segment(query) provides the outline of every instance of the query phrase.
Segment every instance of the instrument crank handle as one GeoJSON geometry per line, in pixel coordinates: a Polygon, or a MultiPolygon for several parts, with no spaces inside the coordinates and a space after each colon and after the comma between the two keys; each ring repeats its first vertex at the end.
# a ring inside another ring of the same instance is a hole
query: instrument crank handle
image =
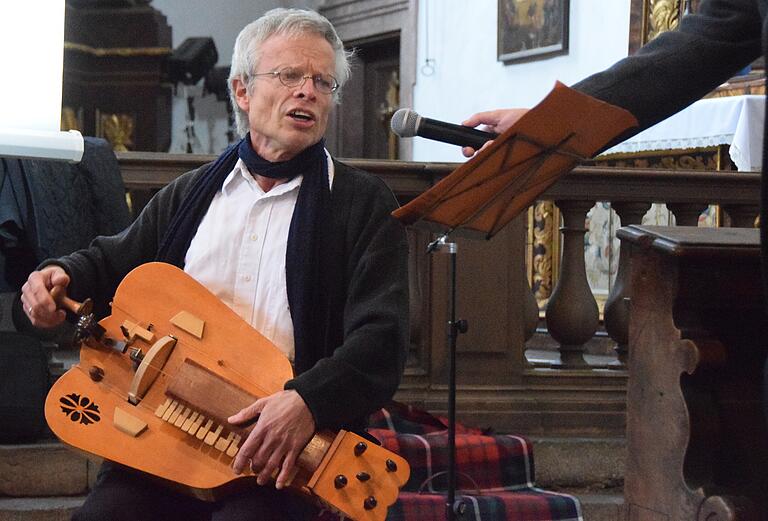
{"type": "Polygon", "coordinates": [[[89,297],[81,303],[69,298],[66,294],[66,289],[62,286],[54,286],[50,292],[51,296],[59,307],[64,309],[74,314],[78,317],[75,333],[75,339],[76,343],[81,343],[89,338],[93,338],[104,345],[121,353],[124,353],[127,347],[124,342],[116,342],[109,338],[105,337],[105,329],[100,325],[94,317],[92,312],[93,308],[93,302],[89,297]]]}
{"type": "Polygon", "coordinates": [[[67,310],[78,316],[88,315],[92,313],[93,303],[90,297],[81,303],[69,298],[66,294],[66,289],[62,286],[54,286],[50,292],[51,296],[58,306],[67,310]]]}

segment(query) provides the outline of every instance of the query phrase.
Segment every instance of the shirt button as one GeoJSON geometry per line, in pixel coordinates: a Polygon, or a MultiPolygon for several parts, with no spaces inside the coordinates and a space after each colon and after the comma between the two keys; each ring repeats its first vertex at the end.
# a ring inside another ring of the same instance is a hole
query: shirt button
{"type": "Polygon", "coordinates": [[[252,241],[256,241],[258,239],[258,235],[256,234],[251,234],[250,236],[250,240],[252,241]]]}
{"type": "Polygon", "coordinates": [[[244,278],[245,281],[250,282],[252,278],[251,275],[245,275],[244,278]]]}

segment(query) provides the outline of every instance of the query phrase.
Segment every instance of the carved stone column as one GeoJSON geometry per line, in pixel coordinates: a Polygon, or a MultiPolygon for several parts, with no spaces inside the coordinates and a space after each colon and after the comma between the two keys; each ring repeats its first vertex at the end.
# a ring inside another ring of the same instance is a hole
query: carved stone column
{"type": "Polygon", "coordinates": [[[549,333],[560,345],[560,362],[557,366],[564,369],[587,368],[587,364],[583,357],[584,345],[594,334],[598,325],[599,315],[598,308],[586,277],[584,251],[585,217],[594,203],[590,201],[555,201],[563,217],[564,224],[561,230],[563,237],[563,253],[559,279],[547,306],[546,319],[549,333]]]}
{"type": "MultiPolygon", "coordinates": [[[[614,284],[606,301],[604,312],[604,323],[606,331],[616,343],[617,363],[608,366],[617,369],[627,369],[630,300],[629,283],[629,252],[625,252],[622,247],[619,251],[619,264],[614,284]]],[[[617,202],[611,204],[612,209],[616,212],[620,219],[622,226],[641,223],[643,217],[650,207],[650,203],[617,202]]]]}

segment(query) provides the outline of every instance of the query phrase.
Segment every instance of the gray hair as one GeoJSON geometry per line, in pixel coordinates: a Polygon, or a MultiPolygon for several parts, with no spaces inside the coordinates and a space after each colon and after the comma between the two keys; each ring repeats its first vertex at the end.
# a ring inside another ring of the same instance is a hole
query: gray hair
{"type": "Polygon", "coordinates": [[[238,106],[233,86],[233,80],[239,78],[245,83],[249,93],[253,92],[253,79],[252,75],[257,69],[260,57],[260,47],[270,37],[277,34],[293,36],[316,34],[324,38],[329,42],[335,53],[335,75],[340,88],[333,94],[335,103],[338,103],[341,88],[348,79],[350,74],[349,59],[353,53],[345,51],[343,44],[332,24],[323,16],[311,10],[277,8],[269,11],[243,28],[236,39],[233,53],[228,81],[231,101],[239,135],[244,137],[249,129],[248,114],[238,106]]]}

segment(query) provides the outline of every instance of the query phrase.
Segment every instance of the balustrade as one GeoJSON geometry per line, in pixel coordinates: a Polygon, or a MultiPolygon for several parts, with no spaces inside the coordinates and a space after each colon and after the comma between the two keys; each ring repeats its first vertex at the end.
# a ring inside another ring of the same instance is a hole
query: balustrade
{"type": "MultiPolygon", "coordinates": [[[[562,259],[557,280],[544,312],[549,333],[556,344],[559,356],[545,366],[529,364],[525,354],[538,318],[538,309],[523,269],[525,258],[525,216],[515,220],[489,243],[459,238],[459,316],[469,319],[469,333],[458,338],[458,417],[477,424],[529,433],[596,434],[622,433],[624,428],[628,321],[631,298],[628,285],[628,256],[619,254],[617,274],[603,309],[604,330],[615,343],[616,361],[593,367],[584,360],[585,348],[599,327],[598,305],[587,283],[584,258],[584,225],[587,212],[598,201],[609,201],[624,226],[639,223],[652,202],[663,202],[675,216],[678,225],[696,225],[701,212],[711,204],[719,205],[731,226],[753,226],[759,198],[759,174],[653,170],[607,167],[579,167],[552,186],[541,198],[555,201],[563,220],[562,259]]],[[[445,261],[427,256],[423,251],[431,233],[415,228],[408,233],[411,246],[412,339],[408,365],[398,398],[438,412],[445,411],[446,366],[445,345],[445,261]]],[[[212,160],[212,156],[173,155],[149,153],[118,153],[124,181],[138,211],[146,197],[184,172],[212,160]]],[[[424,191],[455,168],[455,164],[393,161],[347,160],[349,164],[381,176],[403,204],[424,191]]]]}

